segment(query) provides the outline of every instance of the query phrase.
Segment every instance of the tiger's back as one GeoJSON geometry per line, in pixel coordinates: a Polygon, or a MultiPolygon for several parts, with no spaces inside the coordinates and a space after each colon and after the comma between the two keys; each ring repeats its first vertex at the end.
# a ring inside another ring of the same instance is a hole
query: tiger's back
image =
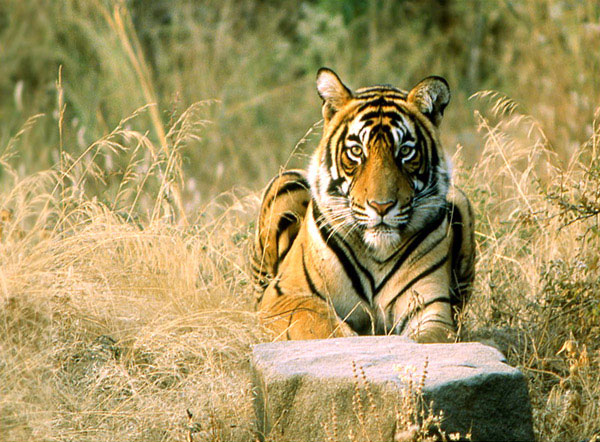
{"type": "Polygon", "coordinates": [[[449,97],[447,83],[438,77],[429,77],[407,92],[387,86],[378,86],[350,92],[333,72],[325,69],[319,72],[317,86],[323,101],[324,131],[321,143],[313,155],[308,175],[301,171],[285,171],[274,178],[265,191],[258,222],[254,256],[252,260],[253,274],[259,286],[259,308],[263,322],[281,338],[301,339],[358,334],[397,334],[410,336],[422,342],[436,342],[454,339],[455,318],[468,298],[474,275],[473,217],[469,202],[463,193],[450,184],[448,167],[437,137],[437,129],[449,97]]]}
{"type": "Polygon", "coordinates": [[[288,253],[298,233],[302,221],[305,215],[310,198],[309,186],[305,172],[301,170],[287,170],[281,172],[270,181],[263,192],[261,207],[257,223],[254,247],[250,265],[255,283],[260,287],[259,294],[259,301],[262,293],[277,272],[280,264],[288,253]]]}

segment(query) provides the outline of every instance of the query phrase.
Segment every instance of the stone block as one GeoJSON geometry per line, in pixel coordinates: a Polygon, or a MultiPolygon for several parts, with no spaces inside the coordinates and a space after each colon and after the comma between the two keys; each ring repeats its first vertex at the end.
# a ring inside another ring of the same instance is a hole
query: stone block
{"type": "Polygon", "coordinates": [[[412,372],[415,384],[421,382],[423,366],[427,371],[422,388],[423,404],[434,404],[430,412],[437,416],[443,413],[442,429],[446,434],[459,433],[463,436],[470,434],[473,441],[533,441],[532,414],[525,378],[519,370],[507,364],[502,354],[494,348],[478,343],[438,344],[419,344],[398,336],[340,338],[323,340],[277,342],[257,345],[253,348],[252,359],[257,425],[261,436],[274,440],[296,441],[351,440],[391,441],[400,440],[409,429],[401,428],[398,417],[407,385],[408,373],[412,372]]]}

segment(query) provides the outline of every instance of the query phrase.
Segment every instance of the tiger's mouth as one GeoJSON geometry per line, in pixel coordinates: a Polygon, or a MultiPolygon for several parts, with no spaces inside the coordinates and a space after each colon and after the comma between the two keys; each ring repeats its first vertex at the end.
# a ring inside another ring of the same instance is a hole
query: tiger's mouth
{"type": "Polygon", "coordinates": [[[381,221],[373,226],[367,227],[367,229],[366,229],[381,235],[385,235],[397,232],[398,231],[400,226],[398,225],[395,226],[387,223],[383,221],[381,221]]]}
{"type": "Polygon", "coordinates": [[[385,253],[392,249],[395,249],[401,241],[401,228],[398,226],[392,226],[382,221],[374,226],[365,228],[363,232],[363,239],[366,245],[373,251],[385,253]]]}
{"type": "Polygon", "coordinates": [[[377,257],[381,257],[396,249],[402,241],[403,236],[403,232],[409,223],[414,209],[408,205],[383,216],[377,215],[368,216],[363,219],[363,240],[369,249],[374,252],[377,257]]]}

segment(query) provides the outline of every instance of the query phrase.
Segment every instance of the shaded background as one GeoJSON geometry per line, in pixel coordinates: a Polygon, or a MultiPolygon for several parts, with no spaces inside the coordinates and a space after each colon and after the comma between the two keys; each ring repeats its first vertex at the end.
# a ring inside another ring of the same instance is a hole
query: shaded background
{"type": "MultiPolygon", "coordinates": [[[[425,1],[357,0],[267,1],[246,0],[192,1],[187,0],[125,1],[89,0],[3,0],[0,5],[0,146],[4,146],[32,114],[45,114],[24,137],[12,164],[23,175],[57,164],[59,147],[57,79],[61,65],[65,107],[63,135],[64,151],[75,157],[141,106],[153,101],[158,104],[158,115],[165,130],[193,102],[215,100],[203,108],[203,117],[210,122],[197,140],[186,143],[181,152],[185,174],[184,199],[189,211],[235,185],[258,190],[282,164],[301,167],[318,141],[319,129],[290,156],[295,145],[320,117],[320,103],[314,87],[315,73],[321,65],[331,67],[352,88],[386,82],[407,89],[431,73],[447,78],[454,94],[442,130],[446,149],[452,154],[459,142],[464,148],[461,160],[472,165],[483,149],[472,112],[483,104],[467,98],[477,91],[491,88],[510,97],[545,127],[551,148],[565,158],[592,133],[591,122],[599,91],[600,6],[596,2],[486,1],[430,0],[425,1]],[[122,28],[115,21],[115,10],[120,15],[122,28]]],[[[112,178],[119,179],[120,164],[131,160],[104,154],[96,159],[106,181],[95,190],[101,198],[112,178]]],[[[156,126],[146,117],[131,124],[157,141],[156,126]]]]}

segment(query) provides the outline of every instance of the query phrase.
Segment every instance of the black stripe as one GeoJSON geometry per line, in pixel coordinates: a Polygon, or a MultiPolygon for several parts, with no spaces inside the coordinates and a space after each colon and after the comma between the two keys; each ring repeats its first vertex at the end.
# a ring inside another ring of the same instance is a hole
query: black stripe
{"type": "MultiPolygon", "coordinates": [[[[460,253],[463,240],[463,219],[460,210],[453,204],[449,214],[449,219],[451,216],[451,225],[453,233],[452,244],[452,260],[453,274],[454,270],[459,268],[460,253]]],[[[461,305],[461,300],[460,293],[453,293],[452,306],[461,305]]],[[[459,283],[457,275],[455,275],[457,290],[459,283]]]]}
{"type": "MultiPolygon", "coordinates": [[[[401,129],[406,129],[404,125],[402,120],[398,119],[392,119],[391,121],[390,119],[390,124],[395,127],[401,129]]],[[[405,141],[403,140],[400,142],[402,143],[405,141]]]]}
{"type": "Polygon", "coordinates": [[[373,99],[362,104],[358,107],[356,112],[358,113],[362,112],[371,107],[374,108],[378,108],[378,112],[380,112],[382,107],[393,108],[397,109],[399,111],[403,110],[396,101],[392,101],[385,99],[389,97],[382,97],[378,96],[373,99]]]}
{"type": "Polygon", "coordinates": [[[416,173],[418,177],[424,184],[424,190],[431,184],[431,180],[433,176],[435,166],[430,162],[429,146],[428,141],[423,132],[416,119],[412,119],[415,126],[416,136],[417,137],[416,144],[417,148],[420,150],[421,154],[419,169],[416,173]],[[420,169],[424,166],[424,173],[429,172],[428,176],[424,177],[420,169]]]}
{"type": "Polygon", "coordinates": [[[328,172],[329,172],[333,164],[332,162],[331,145],[332,140],[332,136],[327,142],[327,144],[324,153],[324,157],[323,159],[327,168],[328,172]]]}
{"type": "Polygon", "coordinates": [[[415,142],[415,145],[417,141],[409,131],[403,131],[402,134],[402,138],[400,141],[401,145],[402,144],[410,142],[415,142]]]}
{"type": "MultiPolygon", "coordinates": [[[[286,211],[279,220],[276,231],[275,245],[278,249],[281,234],[293,224],[299,222],[299,219],[292,213],[286,211]]],[[[290,241],[288,247],[282,252],[278,252],[278,256],[273,271],[274,275],[278,272],[279,265],[283,260],[289,251],[295,239],[295,235],[290,241]]]]}
{"type": "Polygon", "coordinates": [[[300,173],[295,171],[284,171],[278,174],[279,175],[274,176],[268,184],[264,192],[262,193],[266,196],[269,193],[272,187],[277,180],[283,176],[292,175],[298,177],[300,181],[302,181],[306,182],[306,180],[304,176],[300,173]]]}
{"type": "Polygon", "coordinates": [[[418,120],[414,119],[413,121],[416,129],[418,141],[421,146],[421,150],[425,153],[426,157],[424,160],[425,165],[428,166],[429,175],[425,181],[427,183],[426,188],[432,185],[437,176],[436,172],[440,162],[440,158],[433,139],[430,134],[423,131],[418,120]]]}
{"type": "Polygon", "coordinates": [[[304,180],[305,178],[305,177],[303,173],[296,170],[285,170],[279,174],[279,176],[283,176],[292,175],[299,177],[299,178],[304,180]]]}
{"type": "Polygon", "coordinates": [[[283,261],[287,255],[291,248],[292,244],[291,242],[290,244],[279,256],[275,266],[274,273],[277,273],[277,268],[278,270],[279,266],[283,261]]]}
{"type": "Polygon", "coordinates": [[[263,203],[263,206],[268,207],[275,199],[279,197],[284,193],[289,192],[289,193],[294,192],[298,190],[304,190],[309,191],[309,184],[303,177],[302,180],[295,181],[291,181],[287,182],[279,188],[277,190],[276,194],[270,197],[267,201],[263,203]]]}
{"type": "Polygon", "coordinates": [[[463,239],[463,234],[462,230],[463,226],[463,220],[462,215],[459,209],[454,205],[452,205],[449,214],[450,221],[452,226],[454,235],[453,239],[453,243],[452,252],[453,263],[457,263],[463,239]]]}
{"type": "MultiPolygon", "coordinates": [[[[437,213],[430,223],[423,227],[413,238],[414,238],[408,245],[403,251],[401,255],[397,260],[392,269],[375,289],[374,296],[379,292],[402,265],[405,261],[425,239],[429,235],[433,232],[438,229],[446,217],[447,210],[442,207],[437,213]]],[[[396,257],[396,253],[394,255],[383,262],[387,262],[392,258],[396,257]]]]}
{"type": "Polygon", "coordinates": [[[329,184],[327,188],[327,193],[333,196],[337,196],[339,197],[343,196],[341,185],[347,180],[343,177],[334,180],[332,179],[329,184]]]}
{"type": "MultiPolygon", "coordinates": [[[[413,311],[409,312],[395,328],[397,334],[402,334],[407,326],[409,321],[413,319],[416,315],[427,307],[435,303],[439,302],[446,303],[450,303],[450,299],[445,296],[441,296],[428,302],[418,306],[413,311]]],[[[454,326],[454,324],[449,324],[443,321],[434,319],[429,319],[424,321],[426,322],[433,321],[442,323],[448,325],[454,326]]],[[[395,298],[396,301],[399,298],[395,298]]]]}
{"type": "Polygon", "coordinates": [[[390,303],[401,296],[417,282],[422,279],[428,276],[440,268],[446,263],[448,259],[448,255],[444,255],[442,259],[437,262],[433,265],[429,267],[413,278],[403,287],[393,299],[390,303]]]}
{"type": "Polygon", "coordinates": [[[473,221],[474,215],[473,208],[465,193],[462,191],[457,189],[462,195],[466,201],[466,203],[468,211],[468,217],[471,222],[473,221]]]}
{"type": "Polygon", "coordinates": [[[328,140],[324,151],[322,161],[324,161],[328,171],[330,171],[333,165],[333,159],[336,153],[332,147],[332,142],[336,137],[341,129],[341,133],[337,139],[338,146],[341,139],[344,144],[345,140],[345,137],[348,131],[348,127],[345,121],[340,124],[341,125],[336,128],[334,132],[328,140]]]}
{"type": "Polygon", "coordinates": [[[292,339],[290,334],[289,331],[291,327],[293,318],[294,311],[292,311],[289,316],[290,316],[289,322],[287,327],[286,330],[286,337],[288,341],[292,339]]]}
{"type": "Polygon", "coordinates": [[[407,315],[403,318],[402,322],[395,326],[396,334],[398,334],[399,335],[403,333],[407,325],[409,320],[413,318],[412,317],[409,313],[409,315],[407,315]]]}
{"type": "Polygon", "coordinates": [[[428,307],[436,303],[442,303],[451,304],[451,299],[446,296],[441,296],[437,298],[436,298],[420,305],[419,305],[415,311],[415,313],[417,313],[424,310],[428,307]]]}
{"type": "Polygon", "coordinates": [[[382,137],[384,142],[391,146],[393,146],[393,137],[389,126],[387,125],[383,125],[379,124],[373,128],[373,132],[371,133],[375,133],[375,138],[374,136],[375,141],[378,137],[382,137]]]}
{"type": "MultiPolygon", "coordinates": [[[[337,141],[336,148],[335,152],[332,153],[333,157],[337,160],[339,157],[337,154],[340,149],[345,145],[347,133],[348,133],[348,127],[345,123],[342,131],[337,141]]],[[[336,167],[338,175],[340,175],[340,166],[336,160],[336,162],[336,167]]]]}
{"type": "Polygon", "coordinates": [[[315,285],[308,272],[306,265],[304,252],[304,248],[302,245],[302,262],[304,275],[309,287],[309,288],[313,295],[315,295],[325,301],[326,301],[326,299],[317,289],[315,285]]]}
{"type": "Polygon", "coordinates": [[[433,250],[443,241],[447,238],[447,232],[443,232],[438,239],[437,237],[436,240],[431,243],[427,248],[421,251],[420,252],[420,253],[410,260],[410,264],[416,263],[417,262],[433,250]]]}
{"type": "Polygon", "coordinates": [[[374,119],[385,118],[394,119],[398,119],[398,116],[402,114],[400,112],[396,112],[377,110],[378,111],[374,111],[368,112],[360,116],[361,121],[369,120],[374,119]]]}
{"type": "Polygon", "coordinates": [[[298,217],[294,214],[289,212],[285,212],[281,217],[278,222],[276,230],[276,238],[275,242],[277,246],[278,245],[281,234],[292,225],[299,222],[298,217]]]}
{"type": "MultiPolygon", "coordinates": [[[[356,268],[342,249],[338,243],[336,236],[329,227],[326,222],[322,221],[322,215],[315,200],[313,200],[312,207],[312,214],[320,233],[322,239],[327,246],[334,252],[341,264],[355,291],[361,299],[369,303],[369,301],[356,268]]],[[[367,272],[368,276],[372,282],[372,276],[367,272]]],[[[361,267],[359,263],[356,263],[361,267]]],[[[352,254],[351,249],[349,249],[352,254]]]]}
{"type": "Polygon", "coordinates": [[[349,141],[355,141],[359,143],[361,143],[361,140],[359,136],[355,134],[351,134],[347,137],[349,141]]]}
{"type": "Polygon", "coordinates": [[[262,276],[265,276],[269,274],[268,271],[265,270],[264,271],[262,266],[257,266],[253,263],[250,264],[251,268],[255,274],[258,274],[262,276]]]}
{"type": "Polygon", "coordinates": [[[305,180],[301,180],[303,181],[293,181],[286,183],[278,189],[278,190],[275,197],[279,197],[281,195],[285,192],[292,192],[298,190],[308,190],[309,186],[308,182],[305,180]]]}
{"type": "Polygon", "coordinates": [[[429,322],[434,322],[443,324],[453,328],[454,328],[457,326],[453,323],[449,323],[440,319],[433,318],[429,318],[419,323],[422,325],[429,322]]]}
{"type": "MultiPolygon", "coordinates": [[[[373,292],[375,284],[374,279],[370,271],[363,266],[355,254],[351,246],[348,244],[341,238],[330,230],[329,225],[325,226],[328,230],[329,236],[335,236],[335,240],[342,244],[349,253],[352,260],[368,281],[371,292],[373,292]]],[[[318,207],[315,202],[314,206],[316,206],[316,210],[321,214],[318,207]]]]}
{"type": "Polygon", "coordinates": [[[284,294],[280,286],[279,285],[279,280],[276,280],[274,284],[274,287],[276,291],[278,296],[280,296],[284,295],[284,294]]]}
{"type": "Polygon", "coordinates": [[[394,99],[406,101],[407,96],[398,90],[381,89],[375,88],[371,88],[373,89],[368,89],[356,95],[354,99],[361,100],[371,100],[383,96],[387,99],[394,99]]]}
{"type": "MultiPolygon", "coordinates": [[[[267,202],[263,199],[261,205],[260,217],[264,214],[264,208],[269,206],[283,191],[297,191],[302,182],[306,191],[309,189],[309,185],[303,174],[295,171],[284,171],[271,179],[263,193],[263,198],[269,194],[274,184],[283,176],[293,175],[298,179],[295,181],[288,182],[279,189],[275,196],[270,197],[267,202]]],[[[264,250],[263,236],[259,234],[259,242],[260,248],[264,250]]]]}

